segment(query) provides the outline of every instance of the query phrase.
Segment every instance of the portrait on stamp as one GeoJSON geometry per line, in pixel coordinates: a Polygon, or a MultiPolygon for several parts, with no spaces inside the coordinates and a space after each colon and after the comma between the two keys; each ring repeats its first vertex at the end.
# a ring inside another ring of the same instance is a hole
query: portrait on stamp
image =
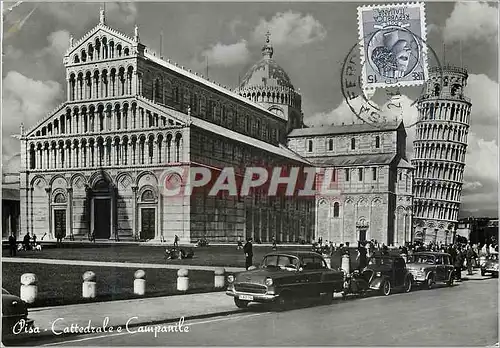
{"type": "Polygon", "coordinates": [[[364,6],[358,7],[358,21],[361,57],[363,87],[412,86],[423,84],[428,74],[427,69],[427,48],[425,42],[426,35],[424,5],[423,3],[364,6]]]}

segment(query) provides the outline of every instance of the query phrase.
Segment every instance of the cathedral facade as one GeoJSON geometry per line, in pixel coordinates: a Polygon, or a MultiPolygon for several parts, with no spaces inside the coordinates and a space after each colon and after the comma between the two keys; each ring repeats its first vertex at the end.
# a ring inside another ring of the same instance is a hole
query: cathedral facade
{"type": "Polygon", "coordinates": [[[162,186],[166,182],[184,185],[179,168],[204,167],[216,172],[231,166],[239,176],[247,166],[309,166],[308,162],[285,147],[287,131],[290,127],[288,119],[268,109],[283,109],[281,103],[296,103],[286,98],[277,98],[265,107],[175,64],[158,57],[141,43],[137,27],[132,38],[107,26],[102,11],[100,23],[78,41],[72,41],[64,58],[67,80],[67,100],[28,131],[21,129],[21,171],[20,175],[21,229],[46,240],[53,240],[58,237],[80,240],[92,235],[97,239],[173,240],[176,234],[185,243],[205,238],[211,241],[230,242],[249,237],[265,242],[275,238],[285,243],[313,238],[314,201],[308,198],[296,200],[291,197],[273,199],[258,193],[244,197],[222,195],[210,196],[203,192],[175,197],[162,196],[162,186]]]}

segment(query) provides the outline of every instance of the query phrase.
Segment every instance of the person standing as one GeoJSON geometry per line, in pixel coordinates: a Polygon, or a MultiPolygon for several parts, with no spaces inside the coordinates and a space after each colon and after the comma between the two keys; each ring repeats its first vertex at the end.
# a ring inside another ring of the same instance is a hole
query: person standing
{"type": "Polygon", "coordinates": [[[472,275],[473,274],[472,269],[472,261],[474,257],[474,251],[470,245],[467,245],[466,256],[467,267],[468,275],[472,275]]]}
{"type": "Polygon", "coordinates": [[[247,241],[243,249],[245,256],[245,265],[246,271],[253,263],[253,253],[252,238],[247,238],[247,241]]]}
{"type": "Polygon", "coordinates": [[[458,245],[456,252],[455,260],[454,264],[455,270],[455,278],[457,281],[461,281],[461,272],[463,264],[463,259],[462,257],[463,255],[461,251],[459,246],[458,245]]]}
{"type": "Polygon", "coordinates": [[[24,248],[26,251],[30,250],[30,238],[31,240],[29,233],[25,233],[27,234],[24,237],[23,242],[24,248]]]}
{"type": "Polygon", "coordinates": [[[11,234],[9,237],[9,242],[10,256],[16,256],[17,248],[17,240],[15,234],[11,234]]]}
{"type": "Polygon", "coordinates": [[[359,242],[358,249],[358,258],[357,256],[358,262],[358,269],[360,272],[366,267],[367,263],[367,251],[363,242],[359,242]]]}
{"type": "Polygon", "coordinates": [[[178,247],[178,244],[179,238],[176,234],[174,238],[174,247],[178,247]]]}

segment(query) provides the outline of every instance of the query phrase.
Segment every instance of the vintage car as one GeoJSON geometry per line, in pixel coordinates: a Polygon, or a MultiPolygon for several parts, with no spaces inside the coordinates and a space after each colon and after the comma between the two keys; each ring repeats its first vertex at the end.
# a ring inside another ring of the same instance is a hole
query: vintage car
{"type": "Polygon", "coordinates": [[[420,285],[425,285],[427,289],[431,289],[436,282],[443,282],[450,286],[453,285],[454,273],[454,267],[451,263],[451,257],[449,254],[440,252],[417,252],[407,261],[407,267],[412,274],[415,282],[420,285]]]}
{"type": "Polygon", "coordinates": [[[398,288],[402,289],[406,292],[410,292],[413,285],[413,276],[406,268],[404,259],[400,255],[389,254],[385,255],[380,253],[376,253],[371,256],[368,261],[368,265],[364,269],[362,273],[363,278],[368,282],[368,285],[371,290],[380,291],[383,295],[387,296],[391,294],[393,290],[398,288]]]}
{"type": "Polygon", "coordinates": [[[27,329],[31,328],[34,324],[33,320],[28,318],[28,311],[26,303],[16,296],[11,294],[6,290],[2,288],[2,335],[5,336],[13,333],[14,325],[24,319],[24,323],[23,327],[27,329]]]}
{"type": "Polygon", "coordinates": [[[492,253],[486,258],[486,262],[482,265],[481,270],[481,275],[483,276],[489,273],[493,276],[494,276],[498,277],[499,271],[499,264],[498,253],[494,252],[496,253],[492,253]]]}
{"type": "Polygon", "coordinates": [[[343,284],[343,272],[328,268],[324,258],[317,253],[313,252],[299,251],[295,252],[274,252],[266,255],[258,268],[234,274],[228,276],[228,286],[226,294],[233,297],[236,307],[245,308],[251,302],[273,303],[280,308],[285,308],[296,299],[324,295],[327,302],[333,301],[333,292],[342,292],[343,284]]]}

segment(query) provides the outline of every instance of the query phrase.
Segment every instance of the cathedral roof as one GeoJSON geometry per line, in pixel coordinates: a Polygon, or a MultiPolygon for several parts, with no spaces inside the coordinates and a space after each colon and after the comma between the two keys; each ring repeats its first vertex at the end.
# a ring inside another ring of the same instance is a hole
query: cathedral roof
{"type": "Polygon", "coordinates": [[[266,42],[262,49],[262,53],[263,57],[249,69],[240,82],[239,90],[254,87],[285,87],[295,89],[288,75],[282,67],[272,58],[274,50],[270,43],[269,34],[268,32],[266,42]]]}
{"type": "Polygon", "coordinates": [[[386,153],[384,154],[378,154],[356,155],[343,155],[323,157],[314,158],[314,157],[307,159],[315,165],[341,167],[361,165],[380,165],[389,164],[393,161],[397,154],[391,153],[386,153]]]}
{"type": "Polygon", "coordinates": [[[294,129],[287,137],[315,136],[328,135],[348,134],[357,133],[374,132],[393,131],[398,129],[401,125],[402,121],[396,122],[387,122],[381,123],[376,125],[367,123],[358,124],[342,125],[335,125],[325,126],[306,128],[294,129]]]}

